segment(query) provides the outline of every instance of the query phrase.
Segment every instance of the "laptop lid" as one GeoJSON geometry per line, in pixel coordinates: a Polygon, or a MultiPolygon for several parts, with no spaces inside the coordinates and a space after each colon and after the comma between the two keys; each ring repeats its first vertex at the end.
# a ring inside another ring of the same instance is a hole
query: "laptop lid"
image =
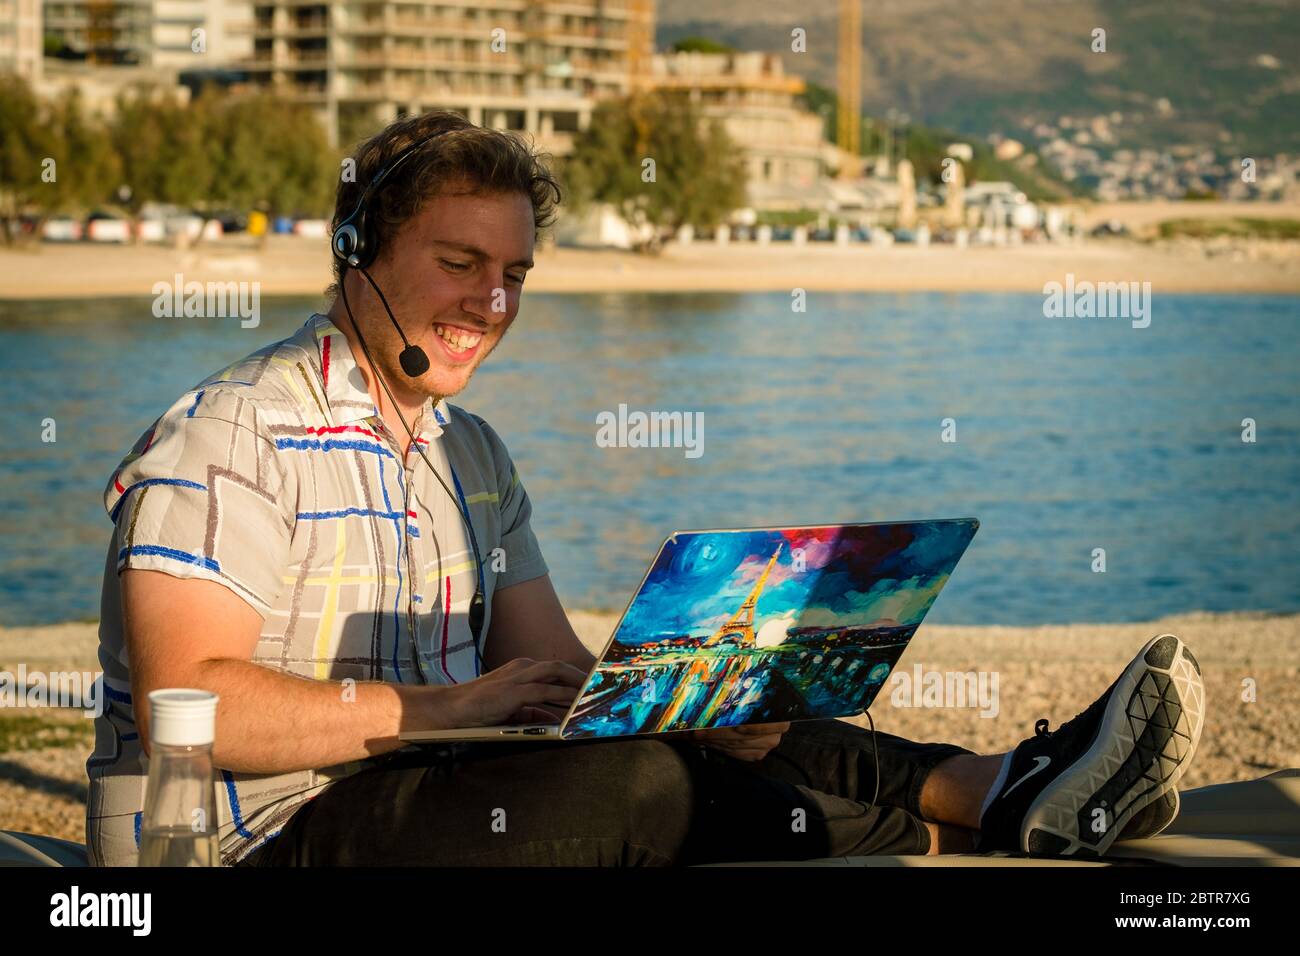
{"type": "Polygon", "coordinates": [[[869,707],[978,529],[977,519],[967,518],[798,528],[681,531],[666,539],[562,725],[565,739],[660,733],[742,724],[851,716],[869,707]]]}

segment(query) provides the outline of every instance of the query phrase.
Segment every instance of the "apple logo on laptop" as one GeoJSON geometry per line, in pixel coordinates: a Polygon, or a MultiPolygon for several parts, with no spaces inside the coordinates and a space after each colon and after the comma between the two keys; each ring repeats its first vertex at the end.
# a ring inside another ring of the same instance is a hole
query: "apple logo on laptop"
{"type": "Polygon", "coordinates": [[[789,628],[794,625],[794,618],[788,614],[784,617],[770,619],[761,626],[755,636],[755,647],[760,648],[773,647],[781,645],[787,641],[789,628]]]}

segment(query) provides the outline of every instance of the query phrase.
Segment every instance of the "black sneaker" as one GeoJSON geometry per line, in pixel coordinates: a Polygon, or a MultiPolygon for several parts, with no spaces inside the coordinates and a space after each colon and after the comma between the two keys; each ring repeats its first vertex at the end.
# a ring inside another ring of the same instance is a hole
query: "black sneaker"
{"type": "Polygon", "coordinates": [[[1179,791],[1175,788],[1169,790],[1158,799],[1153,801],[1135,813],[1121,831],[1116,842],[1154,837],[1166,829],[1177,816],[1180,808],[1179,791]]]}
{"type": "MultiPolygon", "coordinates": [[[[1105,693],[1074,719],[1049,732],[1045,718],[1036,722],[1035,735],[1015,747],[1004,783],[984,814],[976,851],[1009,850],[1056,856],[1104,854],[1139,812],[1173,792],[1195,753],[1204,720],[1204,690],[1198,662],[1179,638],[1169,633],[1150,640],[1105,693]]],[[[1161,818],[1158,809],[1137,822],[1138,829],[1147,830],[1161,818]]]]}

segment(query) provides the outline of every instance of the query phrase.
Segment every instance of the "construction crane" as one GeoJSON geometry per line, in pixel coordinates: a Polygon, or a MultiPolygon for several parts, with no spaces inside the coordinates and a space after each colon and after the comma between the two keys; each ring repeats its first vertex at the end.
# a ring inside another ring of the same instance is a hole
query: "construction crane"
{"type": "Polygon", "coordinates": [[[861,0],[840,0],[838,34],[837,79],[838,110],[837,115],[837,142],[840,150],[848,155],[849,159],[841,164],[840,178],[850,178],[857,175],[860,147],[862,19],[861,14],[861,0]]]}
{"type": "Polygon", "coordinates": [[[629,112],[636,134],[636,157],[644,157],[648,148],[649,124],[644,114],[643,96],[651,89],[651,58],[653,51],[654,0],[628,0],[627,38],[627,56],[630,99],[629,112]]]}
{"type": "Polygon", "coordinates": [[[629,0],[627,10],[627,59],[631,92],[640,92],[649,87],[651,69],[650,58],[653,52],[654,0],[629,0]]]}
{"type": "Polygon", "coordinates": [[[87,25],[86,34],[87,56],[88,61],[95,64],[107,64],[112,62],[116,31],[114,22],[117,4],[111,0],[90,0],[86,5],[87,25]]]}

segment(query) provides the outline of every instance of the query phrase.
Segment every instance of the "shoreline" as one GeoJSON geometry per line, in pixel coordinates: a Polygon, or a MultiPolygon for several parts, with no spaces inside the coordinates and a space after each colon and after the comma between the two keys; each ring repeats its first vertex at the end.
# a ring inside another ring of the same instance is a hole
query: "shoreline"
{"type": "MultiPolygon", "coordinates": [[[[1190,625],[1199,628],[1212,625],[1246,624],[1252,626],[1276,622],[1288,628],[1295,627],[1300,639],[1300,611],[1238,610],[1222,611],[1190,610],[1138,621],[1078,621],[1065,623],[1009,624],[972,624],[923,622],[917,635],[936,632],[946,638],[965,637],[984,632],[1031,634],[1038,637],[1071,637],[1084,630],[1095,629],[1100,632],[1190,625]]],[[[89,647],[93,653],[99,620],[89,617],[58,622],[30,624],[0,624],[0,671],[16,652],[37,652],[27,662],[70,660],[89,647]],[[68,642],[58,652],[50,653],[60,640],[68,642]]],[[[566,614],[579,637],[589,649],[598,652],[623,613],[619,609],[587,608],[566,610],[566,614]]],[[[1300,655],[1294,660],[1300,668],[1300,655]]],[[[1293,649],[1300,651],[1300,643],[1293,649]]]]}
{"type": "MultiPolygon", "coordinates": [[[[557,247],[548,242],[539,244],[525,289],[543,293],[682,292],[787,292],[799,287],[811,292],[1043,292],[1043,286],[1073,274],[1078,282],[1150,282],[1153,292],[1217,294],[1300,294],[1300,243],[1255,241],[1245,244],[1182,241],[1146,244],[1130,240],[1091,240],[1075,245],[1035,244],[1002,247],[896,246],[890,247],[776,244],[762,247],[749,243],[670,245],[658,257],[616,250],[557,247]]],[[[244,237],[233,237],[186,250],[150,245],[49,244],[13,250],[0,248],[0,300],[37,301],[137,296],[152,299],[155,282],[171,285],[178,272],[186,282],[251,282],[265,296],[321,296],[332,279],[327,241],[275,237],[260,251],[244,237]]]]}

